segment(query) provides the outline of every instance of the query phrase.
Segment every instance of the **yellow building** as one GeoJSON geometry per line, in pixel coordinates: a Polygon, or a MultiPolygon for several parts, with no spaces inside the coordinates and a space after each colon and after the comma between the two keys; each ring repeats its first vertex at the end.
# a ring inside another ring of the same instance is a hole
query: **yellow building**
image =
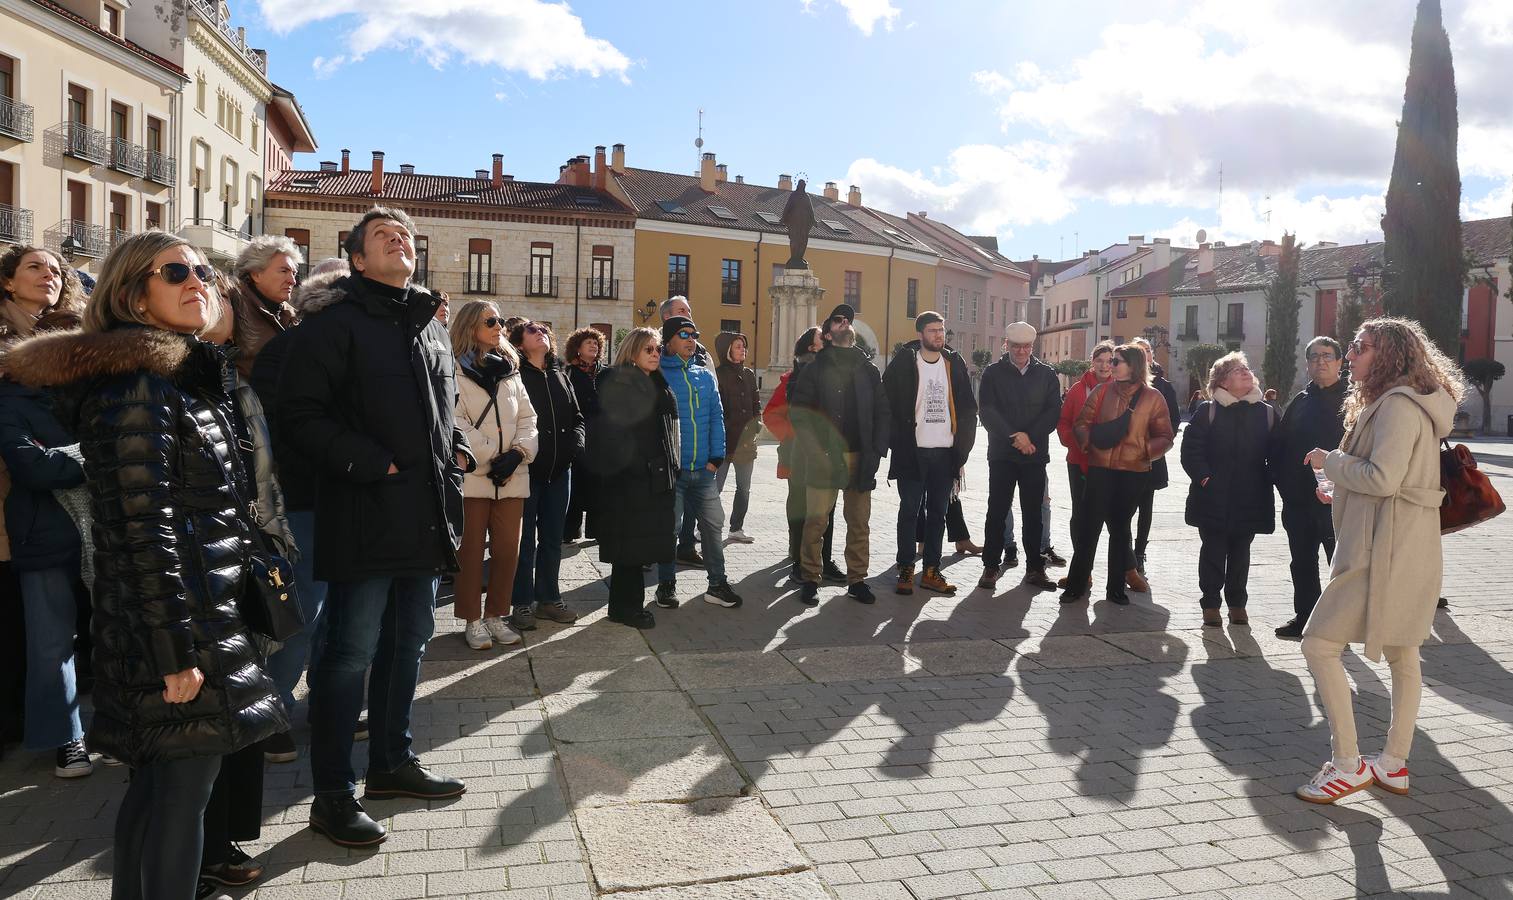
{"type": "Polygon", "coordinates": [[[185,80],[181,68],[133,41],[125,19],[126,5],[104,0],[0,0],[0,243],[42,244],[65,255],[74,266],[91,272],[118,239],[150,227],[172,228],[176,175],[173,137],[179,126],[175,105],[185,80]]]}
{"type": "MultiPolygon", "coordinates": [[[[777,188],[747,183],[740,177],[731,180],[712,154],[704,154],[698,176],[627,167],[623,145],[616,145],[606,166],[600,147],[592,169],[587,155],[571,159],[561,175],[565,183],[601,187],[636,211],[636,268],[634,302],[638,317],[656,324],[655,304],[672,295],[687,295],[701,332],[740,331],[751,339],[750,365],[757,369],[790,365],[793,347],[772,347],[772,315],[767,290],[789,257],[788,234],[778,218],[794,186],[788,175],[780,176],[777,188]]],[[[805,257],[826,293],[815,314],[821,320],[834,305],[845,302],[856,308],[858,333],[878,351],[881,366],[897,343],[914,339],[914,314],[930,308],[936,289],[937,252],[922,239],[892,225],[864,208],[855,186],[843,202],[833,182],[813,198],[815,221],[805,257]]]]}

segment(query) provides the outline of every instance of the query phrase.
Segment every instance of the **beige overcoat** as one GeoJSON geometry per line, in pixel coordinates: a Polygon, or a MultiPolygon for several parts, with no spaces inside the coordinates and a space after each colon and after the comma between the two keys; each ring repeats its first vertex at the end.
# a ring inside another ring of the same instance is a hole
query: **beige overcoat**
{"type": "Polygon", "coordinates": [[[1324,472],[1335,485],[1332,514],[1337,543],[1328,584],[1305,627],[1304,635],[1345,643],[1363,643],[1367,658],[1379,661],[1384,646],[1418,647],[1428,636],[1441,586],[1443,564],[1438,512],[1444,495],[1440,485],[1439,440],[1449,434],[1457,404],[1443,389],[1423,396],[1407,386],[1391,389],[1362,412],[1349,439],[1326,457],[1324,472]]]}

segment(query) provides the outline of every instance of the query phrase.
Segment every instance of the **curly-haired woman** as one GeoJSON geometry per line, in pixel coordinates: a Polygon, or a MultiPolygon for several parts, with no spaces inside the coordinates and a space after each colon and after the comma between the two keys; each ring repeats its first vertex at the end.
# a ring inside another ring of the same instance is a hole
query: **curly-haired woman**
{"type": "Polygon", "coordinates": [[[1331,504],[1337,543],[1329,582],[1304,629],[1303,649],[1331,728],[1332,757],[1311,781],[1297,789],[1298,797],[1314,803],[1330,803],[1374,783],[1393,793],[1408,793],[1408,758],[1421,692],[1419,646],[1428,635],[1441,585],[1442,561],[1439,514],[1442,497],[1438,442],[1448,435],[1464,389],[1458,370],[1411,320],[1382,318],[1365,321],[1348,348],[1351,384],[1345,403],[1345,431],[1339,450],[1310,450],[1305,460],[1334,484],[1332,496],[1321,489],[1319,499],[1331,504]],[[1391,670],[1391,718],[1383,754],[1363,758],[1359,753],[1350,689],[1341,655],[1347,643],[1362,642],[1366,658],[1377,662],[1385,655],[1391,670]]]}

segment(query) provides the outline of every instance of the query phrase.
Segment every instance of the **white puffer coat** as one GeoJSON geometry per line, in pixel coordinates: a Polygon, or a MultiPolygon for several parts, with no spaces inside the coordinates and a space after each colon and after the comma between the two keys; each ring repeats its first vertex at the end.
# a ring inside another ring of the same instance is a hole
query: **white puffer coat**
{"type": "Polygon", "coordinates": [[[463,498],[485,499],[527,498],[530,493],[528,466],[538,451],[537,417],[521,379],[518,365],[512,358],[490,354],[483,363],[468,357],[459,360],[458,398],[455,410],[456,423],[466,438],[478,462],[477,468],[463,478],[463,498]],[[520,451],[524,458],[508,481],[496,488],[488,476],[492,460],[513,448],[520,451]]]}

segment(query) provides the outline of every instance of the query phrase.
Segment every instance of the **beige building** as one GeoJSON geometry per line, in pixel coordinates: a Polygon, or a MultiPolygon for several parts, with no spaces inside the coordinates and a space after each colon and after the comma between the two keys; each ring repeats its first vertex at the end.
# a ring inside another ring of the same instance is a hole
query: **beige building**
{"type": "Polygon", "coordinates": [[[134,34],[125,5],[105,0],[0,0],[0,243],[34,243],[58,250],[78,268],[91,272],[120,237],[152,227],[172,227],[178,173],[174,139],[180,130],[176,104],[185,80],[180,65],[149,50],[134,34]]]}
{"type": "Polygon", "coordinates": [[[311,262],[344,254],[339,247],[349,228],[375,203],[404,209],[417,223],[417,281],[451,295],[453,305],[474,298],[495,300],[505,315],[520,315],[552,323],[560,342],[575,327],[594,325],[613,339],[615,332],[641,323],[631,312],[635,266],[635,216],[609,193],[587,186],[517,181],[503,172],[503,155],[494,154],[492,169],[478,169],[471,177],[418,174],[408,163],[387,170],[383,153],[374,151],[370,168],[353,168],[349,152],[343,149],[341,162],[324,162],[317,170],[287,170],[272,177],[266,199],[267,232],[291,236],[311,262]]]}

